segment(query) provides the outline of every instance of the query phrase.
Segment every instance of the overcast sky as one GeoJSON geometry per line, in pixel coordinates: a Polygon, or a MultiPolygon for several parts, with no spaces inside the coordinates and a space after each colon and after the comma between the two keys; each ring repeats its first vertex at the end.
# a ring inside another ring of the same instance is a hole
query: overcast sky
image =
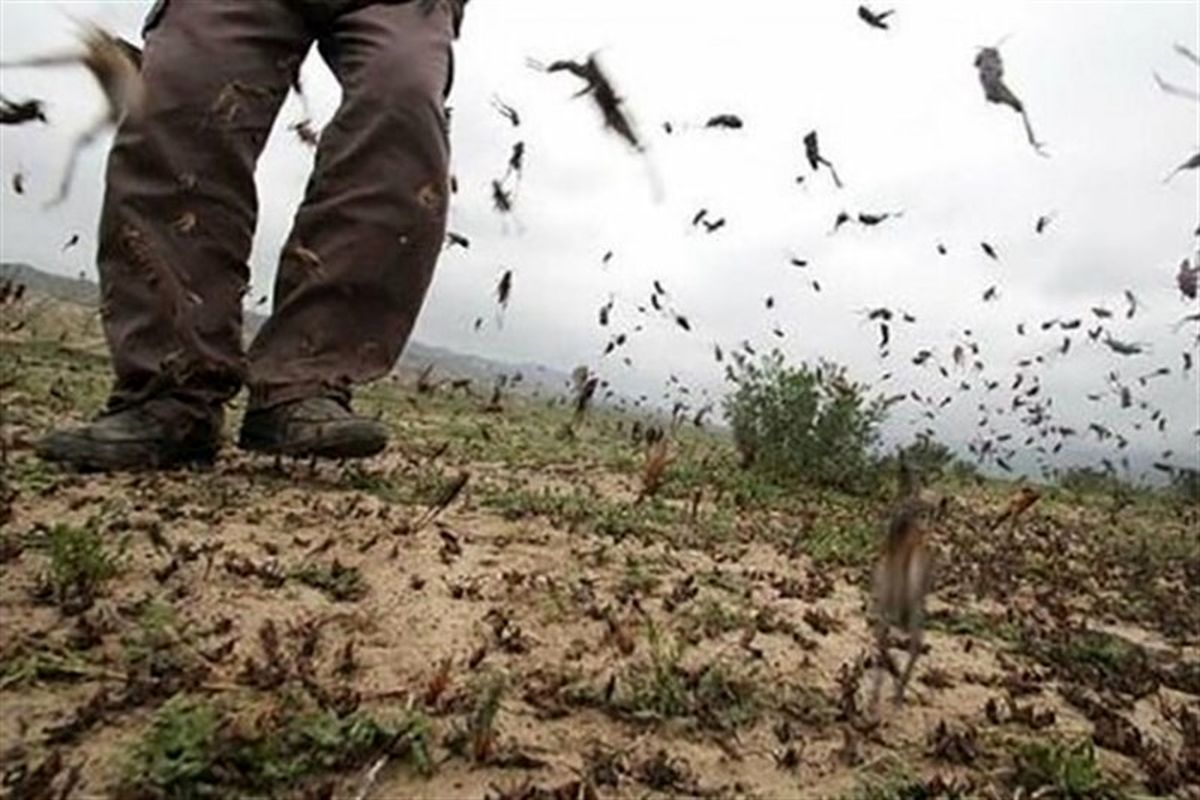
{"type": "MultiPolygon", "coordinates": [[[[1200,144],[1199,105],[1158,90],[1152,72],[1176,84],[1200,89],[1197,67],[1171,50],[1176,42],[1200,51],[1200,5],[1193,0],[1117,2],[898,2],[887,32],[865,26],[851,2],[660,0],[472,0],[456,55],[453,143],[458,190],[450,226],[472,239],[471,249],[445,253],[417,330],[420,341],[506,360],[539,362],[564,370],[588,363],[624,393],[661,400],[667,375],[714,395],[726,388],[712,345],[782,347],[793,360],[832,357],[865,382],[895,373],[879,390],[956,397],[933,425],[949,440],[962,443],[979,433],[977,403],[1008,406],[1018,360],[1044,354],[1047,362],[1024,378],[1039,376],[1056,422],[1083,430],[1095,419],[1124,434],[1147,458],[1173,448],[1173,463],[1197,465],[1197,370],[1184,374],[1182,353],[1195,351],[1196,326],[1172,327],[1197,306],[1182,299],[1173,278],[1182,258],[1200,258],[1193,233],[1200,219],[1196,171],[1162,180],[1200,144]],[[536,73],[525,59],[577,58],[597,50],[650,147],[642,159],[607,131],[571,76],[536,73]],[[1023,100],[1050,159],[1033,153],[1014,111],[985,102],[973,63],[977,48],[1001,42],[1008,83],[1023,100]],[[1039,330],[1045,319],[1084,317],[1085,329],[1097,304],[1114,310],[1113,337],[1148,344],[1148,354],[1124,359],[1076,330],[1067,356],[1055,352],[1065,332],[1039,330]],[[492,211],[489,190],[518,138],[526,143],[526,167],[511,219],[492,211]],[[950,352],[969,327],[998,390],[987,394],[980,376],[954,371],[950,352]],[[894,326],[890,356],[879,356],[877,331],[861,312],[878,305],[910,310],[919,322],[894,326]],[[826,173],[809,173],[800,138],[812,128],[846,186],[839,191],[826,173]],[[690,334],[665,317],[639,314],[656,278],[668,289],[668,305],[689,317],[690,334]],[[831,236],[834,218],[841,212],[905,211],[873,229],[848,224],[831,236]],[[1122,410],[1105,376],[1114,369],[1148,407],[1122,410]],[[512,301],[498,326],[494,290],[500,274],[514,270],[512,301]],[[646,328],[613,356],[599,358],[608,336],[640,323],[646,328]],[[703,121],[717,113],[737,113],[746,123],[741,131],[704,130],[703,121]],[[711,235],[688,224],[701,206],[728,224],[711,235]],[[495,94],[519,110],[523,124],[515,129],[489,106],[495,94]],[[1123,290],[1132,289],[1144,305],[1131,321],[1124,318],[1123,290]],[[600,329],[596,311],[614,297],[613,326],[600,329]],[[1146,418],[1160,408],[1169,421],[1162,434],[1146,418]],[[1172,372],[1139,386],[1135,379],[1161,366],[1172,372]],[[921,347],[935,352],[923,368],[910,362],[921,347]],[[1056,213],[1044,235],[1034,234],[1035,219],[1056,213]],[[986,259],[979,241],[993,243],[1000,262],[986,259]],[[999,299],[984,304],[981,294],[994,284],[999,299]],[[804,270],[788,265],[792,255],[810,262],[804,270]]],[[[99,95],[88,76],[69,69],[0,75],[6,97],[45,96],[53,125],[4,129],[0,142],[4,175],[0,257],[67,274],[91,274],[106,139],[82,160],[72,197],[59,209],[41,210],[58,180],[70,135],[99,111],[99,95]],[[18,198],[6,184],[17,169],[26,175],[27,194],[18,198]],[[61,243],[77,230],[85,245],[61,254],[61,243]]],[[[0,0],[3,58],[54,50],[71,42],[71,16],[95,20],[135,40],[149,0],[0,0]]],[[[254,299],[269,290],[279,252],[313,157],[285,128],[301,114],[291,97],[258,169],[262,211],[252,264],[254,299]]],[[[314,52],[303,74],[319,124],[338,106],[338,86],[314,52]]],[[[894,406],[888,438],[902,438],[926,424],[915,403],[894,406]]],[[[1024,433],[1010,413],[988,415],[996,432],[1024,433]]],[[[1097,454],[1091,445],[1063,451],[1067,461],[1097,454]]]]}

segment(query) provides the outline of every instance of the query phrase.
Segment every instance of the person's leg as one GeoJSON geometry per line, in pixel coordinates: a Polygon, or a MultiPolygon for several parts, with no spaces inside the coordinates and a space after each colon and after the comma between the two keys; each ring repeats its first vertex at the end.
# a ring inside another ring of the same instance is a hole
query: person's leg
{"type": "Polygon", "coordinates": [[[250,411],[243,427],[242,446],[262,451],[345,456],[366,455],[383,447],[386,431],[348,413],[349,386],[381,377],[392,368],[409,336],[425,296],[444,238],[448,190],[448,140],[443,102],[450,83],[454,15],[450,1],[434,3],[374,3],[335,17],[320,41],[321,51],[344,89],[343,103],[320,138],[314,171],[281,258],[275,289],[273,314],[249,350],[250,411]]]}
{"type": "Polygon", "coordinates": [[[101,469],[162,464],[193,458],[212,458],[219,435],[221,404],[237,391],[245,376],[240,307],[248,276],[247,263],[257,212],[253,170],[293,75],[314,37],[286,0],[169,0],[147,30],[142,69],[146,92],[144,114],[121,125],[109,157],[99,236],[101,312],[116,377],[107,414],[86,428],[53,434],[43,443],[43,456],[81,466],[101,469]]]}
{"type": "Polygon", "coordinates": [[[915,665],[923,649],[924,631],[924,619],[923,611],[918,609],[908,627],[909,639],[908,649],[909,659],[903,672],[896,684],[893,699],[897,705],[903,702],[905,691],[913,673],[915,665]]]}

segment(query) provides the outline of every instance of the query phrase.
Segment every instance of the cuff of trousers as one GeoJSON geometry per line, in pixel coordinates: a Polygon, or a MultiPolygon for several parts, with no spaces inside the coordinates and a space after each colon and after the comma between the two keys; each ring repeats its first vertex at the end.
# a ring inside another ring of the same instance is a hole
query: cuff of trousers
{"type": "Polygon", "coordinates": [[[190,418],[198,420],[208,420],[221,415],[225,403],[237,393],[242,383],[238,376],[216,374],[202,378],[193,378],[183,383],[166,379],[152,380],[142,387],[132,387],[118,383],[110,392],[106,405],[106,411],[113,412],[162,400],[190,418]]]}

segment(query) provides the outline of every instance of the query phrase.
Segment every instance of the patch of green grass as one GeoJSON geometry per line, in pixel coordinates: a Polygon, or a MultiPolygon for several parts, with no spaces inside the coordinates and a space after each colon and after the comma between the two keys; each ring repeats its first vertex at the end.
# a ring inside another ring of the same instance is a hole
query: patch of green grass
{"type": "Polygon", "coordinates": [[[1105,687],[1141,697],[1158,686],[1158,677],[1148,653],[1139,645],[1116,635],[1094,630],[1062,630],[1041,636],[1027,632],[1021,646],[1026,653],[1058,670],[1065,678],[1098,687],[1105,687]]]}
{"type": "Polygon", "coordinates": [[[37,458],[26,458],[24,459],[14,459],[8,466],[8,476],[12,486],[21,491],[39,495],[50,491],[58,486],[60,479],[60,474],[49,463],[37,458]]]}
{"type": "Polygon", "coordinates": [[[981,793],[980,789],[970,777],[961,782],[953,776],[938,772],[926,778],[914,768],[913,763],[896,754],[890,754],[871,761],[861,768],[856,778],[856,786],[849,792],[841,795],[842,800],[973,800],[977,798],[994,796],[986,792],[981,793]]]}
{"type": "Polygon", "coordinates": [[[652,503],[638,506],[617,503],[602,502],[597,505],[595,514],[591,522],[593,533],[619,541],[627,537],[640,535],[653,531],[657,523],[669,521],[671,515],[658,513],[666,507],[652,503]]]}
{"type": "Polygon", "coordinates": [[[853,520],[841,525],[821,518],[798,543],[802,550],[819,566],[858,567],[870,562],[876,552],[878,533],[875,527],[864,521],[853,520]]]}
{"type": "Polygon", "coordinates": [[[1122,796],[1104,776],[1098,763],[1092,743],[1085,739],[1074,743],[1051,741],[1031,741],[1020,744],[1014,754],[1012,784],[1036,796],[1080,800],[1116,798],[1122,796]]]}
{"type": "Polygon", "coordinates": [[[832,722],[837,714],[837,708],[833,698],[820,688],[803,684],[792,684],[779,687],[776,691],[775,704],[779,711],[788,717],[804,724],[816,727],[822,727],[832,722]]]}
{"type": "Polygon", "coordinates": [[[50,590],[56,602],[66,611],[79,611],[89,608],[105,583],[120,572],[120,555],[111,552],[94,520],[81,527],[58,523],[49,530],[46,538],[47,550],[50,562],[47,577],[50,590]]]}
{"type": "Polygon", "coordinates": [[[942,631],[950,634],[972,636],[978,638],[1006,642],[1015,642],[1019,640],[1020,632],[1014,624],[998,616],[989,615],[969,610],[951,610],[947,609],[927,616],[926,620],[928,629],[942,631]]]}
{"type": "Polygon", "coordinates": [[[1141,648],[1125,639],[1099,631],[1086,631],[1077,633],[1069,638],[1061,652],[1064,658],[1079,664],[1091,665],[1110,673],[1122,670],[1133,660],[1138,659],[1141,654],[1141,648]]]}
{"type": "Polygon", "coordinates": [[[661,582],[659,575],[655,573],[645,560],[631,554],[626,557],[625,569],[617,588],[618,597],[627,597],[646,596],[652,594],[661,582]]]}
{"type": "Polygon", "coordinates": [[[448,474],[430,463],[408,470],[397,470],[385,473],[371,472],[357,466],[346,469],[343,479],[348,487],[364,492],[390,503],[423,506],[433,504],[458,477],[454,474],[448,474]]]}
{"type": "Polygon", "coordinates": [[[18,647],[13,653],[0,661],[0,691],[28,686],[43,681],[74,681],[91,676],[96,669],[85,659],[75,654],[58,652],[45,649],[33,649],[18,647]]]}
{"type": "Polygon", "coordinates": [[[220,783],[214,769],[217,758],[219,714],[216,708],[204,700],[181,695],[170,699],[161,707],[149,730],[134,747],[125,766],[122,784],[133,795],[160,796],[170,798],[188,798],[212,795],[220,783]]]}
{"type": "Polygon", "coordinates": [[[546,489],[538,490],[519,489],[507,490],[488,487],[483,490],[481,498],[484,505],[495,510],[504,518],[511,521],[534,516],[546,517],[554,525],[572,530],[591,519],[594,513],[594,499],[579,490],[569,492],[546,489]]]}
{"type": "Polygon", "coordinates": [[[923,782],[914,778],[906,772],[901,771],[893,774],[882,776],[870,776],[861,778],[853,791],[846,796],[846,800],[934,800],[934,798],[944,798],[948,800],[966,795],[934,793],[923,782]]]}
{"type": "Polygon", "coordinates": [[[429,735],[427,723],[419,716],[410,717],[400,723],[378,719],[366,712],[359,711],[340,717],[329,711],[314,711],[289,719],[280,731],[270,732],[251,744],[245,762],[250,769],[251,783],[267,787],[287,785],[309,774],[346,769],[364,763],[383,750],[395,750],[399,739],[404,739],[402,749],[420,772],[428,774],[433,769],[429,754],[429,735]]]}
{"type": "Polygon", "coordinates": [[[545,517],[554,525],[570,531],[582,530],[619,541],[627,537],[643,537],[659,532],[677,520],[677,511],[661,502],[634,503],[613,501],[579,489],[568,491],[544,488],[540,490],[516,489],[507,490],[490,487],[481,491],[480,497],[483,504],[498,511],[505,519],[515,520],[533,516],[545,517]]]}
{"type": "Polygon", "coordinates": [[[750,724],[758,718],[763,705],[758,686],[750,675],[744,674],[727,664],[714,661],[692,670],[685,669],[681,664],[682,648],[678,642],[666,642],[651,623],[648,627],[649,659],[631,665],[623,674],[613,705],[620,712],[644,719],[691,718],[703,727],[731,730],[750,724]]]}
{"type": "Polygon", "coordinates": [[[700,671],[694,683],[693,693],[695,710],[704,725],[730,731],[750,724],[758,719],[762,703],[757,683],[729,665],[719,662],[711,662],[700,671]]]}
{"type": "Polygon", "coordinates": [[[7,421],[38,430],[44,430],[63,423],[62,414],[69,411],[78,418],[87,418],[103,408],[111,382],[107,358],[60,345],[56,337],[54,341],[0,342],[0,383],[11,385],[13,392],[6,400],[5,417],[7,421]]]}
{"type": "Polygon", "coordinates": [[[1173,526],[1154,519],[1147,511],[1136,525],[1118,527],[1099,544],[1111,561],[1120,564],[1149,578],[1154,577],[1169,569],[1200,558],[1200,540],[1185,526],[1173,526]]]}
{"type": "Polygon", "coordinates": [[[649,661],[630,667],[625,674],[625,685],[626,691],[619,704],[624,710],[666,718],[686,715],[689,704],[681,666],[682,648],[678,642],[665,641],[652,621],[647,627],[647,636],[649,644],[649,661]]]}
{"type": "Polygon", "coordinates": [[[149,728],[126,754],[120,785],[123,796],[180,799],[188,798],[273,795],[311,776],[356,768],[385,753],[403,757],[423,774],[431,771],[428,723],[419,715],[410,715],[394,720],[380,718],[361,710],[341,717],[329,711],[285,709],[276,714],[259,715],[252,720],[240,720],[208,700],[188,695],[175,695],[160,708],[149,728]]]}
{"type": "Polygon", "coordinates": [[[454,441],[456,453],[472,460],[506,464],[510,466],[535,469],[558,464],[587,462],[611,471],[630,473],[638,468],[637,452],[623,435],[614,435],[616,416],[594,408],[582,424],[574,426],[574,436],[563,436],[563,431],[572,418],[572,412],[563,407],[548,408],[542,402],[510,393],[504,397],[502,414],[481,414],[481,402],[446,393],[422,396],[419,408],[440,438],[454,441]]]}
{"type": "Polygon", "coordinates": [[[740,609],[731,607],[712,597],[707,597],[685,608],[677,615],[677,627],[682,635],[694,641],[704,638],[710,638],[744,627],[748,624],[747,615],[740,609]]]}
{"type": "Polygon", "coordinates": [[[739,596],[744,595],[751,588],[752,584],[743,574],[730,570],[723,570],[715,566],[711,570],[696,573],[696,581],[698,585],[707,587],[739,596]]]}
{"type": "Polygon", "coordinates": [[[474,700],[463,725],[457,727],[448,735],[446,743],[451,752],[468,757],[477,764],[487,764],[495,754],[497,743],[496,721],[507,686],[502,675],[492,674],[485,677],[475,688],[474,700]]]}
{"type": "Polygon", "coordinates": [[[689,500],[697,489],[701,489],[708,486],[712,472],[708,466],[695,459],[679,457],[672,464],[665,476],[659,493],[662,497],[685,500],[689,500]]]}
{"type": "Polygon", "coordinates": [[[732,463],[732,449],[727,447],[726,458],[718,462],[710,472],[710,482],[715,487],[722,504],[729,506],[738,511],[777,508],[787,494],[784,488],[770,480],[761,473],[742,469],[732,463]]]}
{"type": "Polygon", "coordinates": [[[354,602],[366,596],[369,586],[358,567],[343,565],[336,559],[329,564],[306,563],[292,570],[289,574],[291,578],[320,591],[332,600],[338,602],[354,602]]]}
{"type": "Polygon", "coordinates": [[[122,637],[123,649],[122,657],[128,676],[148,682],[155,682],[165,679],[170,684],[205,669],[197,654],[188,647],[183,628],[178,619],[174,608],[168,602],[155,598],[150,600],[141,608],[136,626],[122,637]]]}

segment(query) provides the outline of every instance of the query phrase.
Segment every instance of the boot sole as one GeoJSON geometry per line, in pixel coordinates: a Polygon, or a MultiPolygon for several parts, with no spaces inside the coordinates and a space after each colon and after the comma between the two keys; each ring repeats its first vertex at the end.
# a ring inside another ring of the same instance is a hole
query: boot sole
{"type": "Polygon", "coordinates": [[[129,445],[101,444],[85,438],[67,442],[61,442],[54,445],[41,445],[36,448],[36,454],[43,460],[85,473],[152,471],[192,466],[208,467],[214,464],[218,450],[217,445],[206,445],[181,448],[170,453],[150,452],[131,453],[129,449],[145,445],[129,445]]]}

